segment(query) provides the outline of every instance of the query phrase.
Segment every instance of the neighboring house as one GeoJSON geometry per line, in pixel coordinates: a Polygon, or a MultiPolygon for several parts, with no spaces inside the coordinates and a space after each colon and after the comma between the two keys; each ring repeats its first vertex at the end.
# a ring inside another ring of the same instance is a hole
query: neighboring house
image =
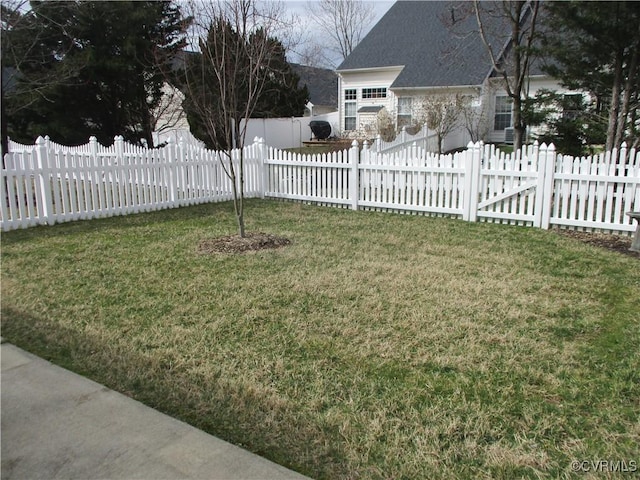
{"type": "Polygon", "coordinates": [[[182,105],[184,98],[184,94],[176,87],[165,81],[162,88],[163,95],[159,104],[152,114],[153,120],[155,124],[154,133],[154,142],[156,146],[165,143],[170,139],[176,143],[181,139],[187,140],[191,143],[195,143],[198,141],[191,135],[188,121],[182,105]]]}
{"type": "MultiPolygon", "coordinates": [[[[339,80],[339,102],[340,124],[344,135],[369,135],[375,128],[379,112],[384,108],[393,116],[397,127],[419,123],[425,118],[417,107],[435,96],[458,96],[465,99],[476,125],[471,125],[479,139],[492,142],[507,142],[512,131],[512,116],[511,103],[499,79],[495,78],[490,58],[478,32],[475,15],[470,14],[471,2],[421,1],[397,1],[337,69],[339,80]]],[[[540,88],[560,90],[558,83],[542,73],[539,68],[532,67],[529,77],[529,95],[533,96],[540,88]]],[[[444,150],[464,146],[473,138],[461,119],[455,130],[446,136],[444,150]]]]}
{"type": "Polygon", "coordinates": [[[299,87],[307,86],[310,97],[305,109],[305,116],[313,116],[331,113],[338,111],[338,75],[332,70],[313,67],[296,64],[291,64],[292,70],[300,77],[299,87]]]}

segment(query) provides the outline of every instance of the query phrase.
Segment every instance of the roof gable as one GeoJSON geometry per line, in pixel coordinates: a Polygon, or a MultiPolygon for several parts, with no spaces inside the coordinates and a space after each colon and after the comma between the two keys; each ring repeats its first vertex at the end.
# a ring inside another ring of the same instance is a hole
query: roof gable
{"type": "MultiPolygon", "coordinates": [[[[451,1],[397,1],[337,69],[338,71],[403,65],[403,69],[391,87],[398,88],[480,85],[491,71],[490,59],[477,31],[476,19],[472,13],[473,4],[469,2],[451,1]]],[[[499,38],[491,41],[500,42],[499,38]]]]}

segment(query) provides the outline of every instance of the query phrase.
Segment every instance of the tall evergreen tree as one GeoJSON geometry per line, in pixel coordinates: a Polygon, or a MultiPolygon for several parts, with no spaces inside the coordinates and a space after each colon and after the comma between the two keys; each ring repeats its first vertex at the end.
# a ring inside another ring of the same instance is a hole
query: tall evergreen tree
{"type": "Polygon", "coordinates": [[[234,127],[235,132],[240,131],[240,121],[245,118],[245,112],[250,108],[252,118],[271,118],[301,116],[309,96],[307,87],[298,88],[299,77],[292,69],[285,56],[285,48],[277,38],[266,38],[264,31],[259,29],[244,39],[226,20],[219,20],[209,28],[206,41],[201,46],[201,53],[192,53],[187,56],[187,72],[184,80],[185,98],[183,104],[192,133],[206,144],[208,148],[225,150],[239,145],[233,143],[233,139],[227,138],[224,125],[212,125],[226,121],[230,117],[238,123],[234,127]],[[258,48],[267,53],[261,61],[260,69],[264,70],[259,79],[261,86],[260,95],[250,95],[249,90],[256,79],[241,73],[249,70],[251,51],[258,48]],[[230,62],[237,73],[228,78],[222,75],[232,69],[222,70],[219,65],[230,62]],[[220,82],[233,82],[233,93],[226,92],[220,82]],[[226,100],[220,99],[223,92],[226,100]],[[224,44],[225,48],[218,48],[224,44]]]}
{"type": "MultiPolygon", "coordinates": [[[[29,14],[31,30],[44,40],[36,43],[41,62],[25,62],[19,55],[12,60],[20,73],[15,94],[9,97],[9,107],[16,113],[9,118],[9,129],[12,137],[32,137],[46,133],[60,143],[85,143],[89,135],[95,135],[101,143],[109,144],[118,133],[136,144],[144,139],[148,145],[153,145],[151,110],[159,104],[170,59],[185,46],[184,33],[186,26],[179,7],[167,1],[131,1],[109,2],[78,1],[74,2],[32,2],[32,10],[29,14]],[[34,79],[44,78],[44,71],[64,73],[60,82],[50,82],[40,90],[33,89],[34,79]]],[[[26,38],[22,38],[23,51],[35,50],[26,38]]]]}
{"type": "Polygon", "coordinates": [[[595,110],[603,113],[602,121],[606,126],[606,148],[619,147],[624,140],[635,146],[640,146],[640,129],[636,112],[638,106],[640,86],[638,64],[640,52],[640,2],[615,1],[607,2],[570,1],[566,2],[548,2],[546,6],[550,28],[544,38],[545,53],[555,61],[547,67],[548,73],[560,79],[566,87],[588,91],[595,100],[595,110]]]}
{"type": "Polygon", "coordinates": [[[305,105],[309,98],[309,93],[305,84],[302,88],[297,87],[301,78],[292,70],[291,65],[287,62],[285,48],[278,39],[271,38],[266,41],[273,43],[270,49],[272,53],[267,63],[267,68],[272,72],[266,79],[263,93],[257,103],[252,117],[259,118],[272,118],[298,116],[303,116],[305,105]]]}

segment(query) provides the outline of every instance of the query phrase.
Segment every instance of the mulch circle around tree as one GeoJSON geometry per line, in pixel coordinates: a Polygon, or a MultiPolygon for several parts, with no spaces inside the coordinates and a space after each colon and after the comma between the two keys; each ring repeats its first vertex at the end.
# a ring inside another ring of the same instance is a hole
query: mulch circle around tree
{"type": "Polygon", "coordinates": [[[591,245],[624,254],[636,258],[640,258],[640,252],[636,252],[629,250],[632,242],[632,237],[609,234],[585,232],[571,230],[557,229],[556,232],[560,234],[583,242],[591,245]]]}
{"type": "Polygon", "coordinates": [[[243,238],[236,234],[223,237],[202,240],[197,247],[197,252],[201,254],[212,254],[216,253],[229,254],[241,254],[246,252],[280,248],[291,244],[291,241],[287,238],[260,232],[247,232],[243,238]]]}

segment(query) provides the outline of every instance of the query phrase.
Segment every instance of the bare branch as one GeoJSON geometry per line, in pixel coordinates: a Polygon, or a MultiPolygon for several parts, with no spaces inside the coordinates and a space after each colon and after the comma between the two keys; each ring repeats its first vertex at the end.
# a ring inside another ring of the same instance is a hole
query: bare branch
{"type": "Polygon", "coordinates": [[[323,0],[308,3],[314,21],[323,33],[330,39],[329,47],[343,59],[349,55],[362,38],[365,32],[375,17],[375,13],[372,4],[358,0],[323,0]]]}

